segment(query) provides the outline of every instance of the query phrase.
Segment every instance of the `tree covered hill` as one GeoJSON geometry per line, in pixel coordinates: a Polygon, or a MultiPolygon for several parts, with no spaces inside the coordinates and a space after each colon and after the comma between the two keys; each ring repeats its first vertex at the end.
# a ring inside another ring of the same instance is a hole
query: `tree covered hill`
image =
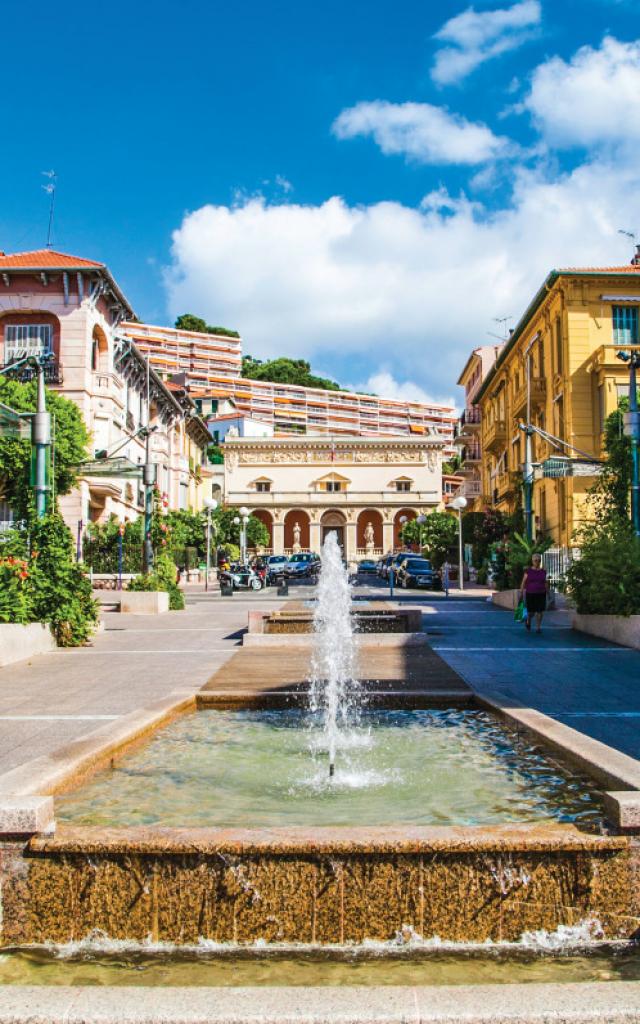
{"type": "Polygon", "coordinates": [[[248,355],[242,358],[242,377],[251,379],[338,391],[343,390],[337,382],[312,374],[309,362],[301,359],[292,359],[284,357],[263,361],[248,355]]]}

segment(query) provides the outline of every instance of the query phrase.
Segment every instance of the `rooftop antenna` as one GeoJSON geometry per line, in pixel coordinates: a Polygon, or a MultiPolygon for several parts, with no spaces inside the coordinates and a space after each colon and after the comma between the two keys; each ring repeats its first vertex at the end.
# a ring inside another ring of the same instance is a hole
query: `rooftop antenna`
{"type": "MultiPolygon", "coordinates": [[[[513,318],[510,314],[509,316],[497,317],[492,318],[495,323],[499,324],[502,331],[503,332],[499,339],[502,341],[507,341],[509,333],[506,324],[513,318]]],[[[497,335],[493,335],[491,336],[498,337],[497,335]]]]}
{"type": "Polygon", "coordinates": [[[627,237],[635,243],[637,237],[635,233],[627,230],[622,229],[618,229],[618,233],[627,237]]]}
{"type": "Polygon", "coordinates": [[[48,183],[42,186],[43,190],[50,196],[50,204],[47,237],[46,248],[52,248],[52,234],[57,176],[54,170],[42,172],[42,174],[49,179],[48,183]]]}

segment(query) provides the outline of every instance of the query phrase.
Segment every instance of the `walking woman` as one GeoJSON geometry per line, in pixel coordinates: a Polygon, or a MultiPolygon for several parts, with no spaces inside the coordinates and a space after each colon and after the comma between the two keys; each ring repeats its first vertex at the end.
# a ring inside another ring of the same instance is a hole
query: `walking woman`
{"type": "Polygon", "coordinates": [[[541,565],[542,560],[540,554],[533,554],[532,559],[532,566],[525,569],[521,585],[522,596],[527,608],[526,628],[530,631],[533,615],[536,619],[536,632],[540,634],[543,616],[546,606],[548,584],[546,571],[541,565]]]}

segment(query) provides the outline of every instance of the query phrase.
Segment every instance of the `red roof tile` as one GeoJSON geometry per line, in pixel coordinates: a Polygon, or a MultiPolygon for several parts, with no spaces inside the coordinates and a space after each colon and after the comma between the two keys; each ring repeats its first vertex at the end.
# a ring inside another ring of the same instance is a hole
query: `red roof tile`
{"type": "Polygon", "coordinates": [[[632,274],[636,273],[640,274],[640,265],[636,265],[630,264],[631,265],[603,267],[567,267],[559,269],[558,273],[574,273],[578,274],[585,273],[608,273],[632,274]]]}
{"type": "Polygon", "coordinates": [[[15,269],[35,269],[39,270],[54,269],[104,268],[105,264],[47,249],[33,251],[10,254],[0,254],[0,270],[15,269]]]}

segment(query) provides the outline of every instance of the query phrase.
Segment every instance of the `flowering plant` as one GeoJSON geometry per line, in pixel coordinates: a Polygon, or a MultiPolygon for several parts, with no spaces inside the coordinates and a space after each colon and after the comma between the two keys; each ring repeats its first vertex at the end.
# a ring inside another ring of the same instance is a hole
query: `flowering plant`
{"type": "Polygon", "coordinates": [[[29,609],[29,595],[26,583],[29,576],[29,570],[28,563],[23,559],[13,555],[0,556],[0,622],[7,623],[26,623],[30,620],[29,609]]]}

